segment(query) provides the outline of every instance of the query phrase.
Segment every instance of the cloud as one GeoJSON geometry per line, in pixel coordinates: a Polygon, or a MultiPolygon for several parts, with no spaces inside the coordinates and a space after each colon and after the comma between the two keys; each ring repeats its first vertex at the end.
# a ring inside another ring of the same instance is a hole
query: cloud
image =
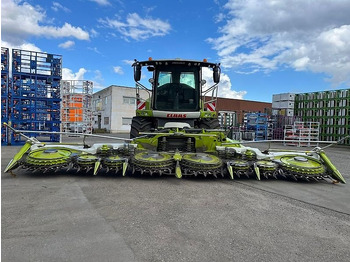
{"type": "Polygon", "coordinates": [[[93,79],[86,79],[88,78],[84,75],[89,72],[84,68],[81,68],[78,70],[79,71],[74,73],[71,69],[67,68],[63,68],[62,71],[62,80],[88,80],[93,82],[93,92],[96,92],[105,88],[104,83],[103,85],[104,80],[102,76],[102,74],[100,70],[96,70],[92,73],[94,73],[93,79]]]}
{"type": "Polygon", "coordinates": [[[131,13],[133,14],[128,14],[125,23],[117,19],[108,19],[110,18],[103,19],[99,19],[99,22],[106,27],[110,28],[115,29],[122,35],[124,39],[128,41],[129,39],[138,40],[145,40],[152,37],[161,36],[168,34],[171,29],[170,23],[158,19],[154,19],[149,17],[147,18],[141,18],[137,13],[131,13]]]}
{"type": "Polygon", "coordinates": [[[25,42],[19,45],[14,45],[11,43],[4,41],[1,40],[1,45],[2,47],[6,47],[12,49],[19,49],[23,50],[39,52],[43,52],[40,48],[31,43],[25,42]]]}
{"type": "Polygon", "coordinates": [[[124,72],[122,68],[123,67],[118,66],[114,66],[113,69],[115,73],[120,75],[124,74],[124,72]]]}
{"type": "Polygon", "coordinates": [[[123,60],[123,64],[124,63],[131,66],[136,62],[134,60],[123,60]]]}
{"type": "Polygon", "coordinates": [[[99,5],[104,6],[108,6],[112,4],[107,0],[89,0],[89,1],[97,3],[99,5]]]}
{"type": "Polygon", "coordinates": [[[63,68],[62,71],[62,80],[85,80],[85,73],[88,71],[84,68],[80,68],[78,72],[74,73],[71,69],[65,68],[63,68]]]}
{"type": "MultiPolygon", "coordinates": [[[[232,89],[232,86],[231,81],[228,75],[224,73],[221,72],[219,87],[218,92],[218,97],[230,98],[239,99],[243,99],[244,95],[246,95],[248,91],[236,91],[232,89]]],[[[202,76],[205,81],[206,79],[206,84],[204,88],[202,89],[208,88],[214,85],[213,78],[213,72],[212,70],[207,68],[203,68],[202,72],[202,76]]]]}
{"type": "Polygon", "coordinates": [[[89,40],[89,33],[78,27],[72,26],[71,24],[67,23],[60,27],[59,26],[45,25],[45,21],[49,20],[44,10],[39,6],[33,6],[26,2],[22,2],[11,0],[2,1],[1,7],[2,11],[2,22],[1,20],[2,37],[4,40],[13,44],[21,44],[25,42],[25,40],[31,36],[35,36],[51,38],[73,37],[80,40],[89,40]]]}
{"type": "Polygon", "coordinates": [[[102,54],[98,49],[97,47],[88,47],[87,49],[92,51],[98,54],[102,55],[102,54]]]}
{"type": "Polygon", "coordinates": [[[57,2],[53,2],[51,8],[53,10],[56,12],[60,11],[61,10],[67,13],[70,12],[71,12],[71,10],[57,2]]]}
{"type": "Polygon", "coordinates": [[[75,42],[70,40],[69,40],[65,42],[60,44],[59,45],[60,48],[68,49],[74,46],[75,44],[75,42]]]}
{"type": "Polygon", "coordinates": [[[90,31],[90,36],[93,37],[97,37],[99,34],[96,30],[92,29],[90,31]]]}
{"type": "Polygon", "coordinates": [[[227,11],[225,25],[219,29],[220,37],[207,39],[213,46],[219,56],[223,66],[235,70],[239,73],[269,72],[286,67],[299,71],[308,71],[327,74],[334,85],[350,84],[350,2],[345,0],[334,1],[330,0],[324,0],[319,4],[312,1],[296,0],[285,1],[281,0],[266,1],[254,0],[239,1],[229,0],[225,7],[227,11]]]}
{"type": "MultiPolygon", "coordinates": [[[[45,52],[40,49],[40,48],[35,45],[31,43],[25,42],[19,45],[14,45],[11,43],[1,40],[1,47],[4,47],[9,48],[9,60],[12,61],[12,49],[17,49],[29,51],[40,52],[45,52]]],[[[10,76],[12,73],[12,67],[10,67],[10,76]]]]}
{"type": "Polygon", "coordinates": [[[214,21],[215,23],[219,23],[223,21],[225,19],[225,15],[222,13],[217,14],[214,18],[214,21]]]}
{"type": "Polygon", "coordinates": [[[94,73],[93,83],[94,85],[93,89],[94,91],[95,92],[99,91],[105,88],[104,81],[104,79],[100,70],[95,70],[94,73]]]}

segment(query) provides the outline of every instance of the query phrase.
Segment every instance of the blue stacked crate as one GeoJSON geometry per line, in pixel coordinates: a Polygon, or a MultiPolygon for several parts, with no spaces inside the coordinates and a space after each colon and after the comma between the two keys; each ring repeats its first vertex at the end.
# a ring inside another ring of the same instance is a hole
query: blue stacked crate
{"type": "Polygon", "coordinates": [[[256,141],[261,140],[265,140],[267,139],[268,121],[268,117],[266,113],[248,113],[246,114],[247,122],[247,129],[250,130],[254,130],[255,132],[255,139],[256,141]]]}
{"type": "MultiPolygon", "coordinates": [[[[31,51],[13,49],[12,54],[12,63],[13,67],[12,74],[13,83],[10,91],[11,95],[10,102],[10,108],[12,109],[11,118],[11,123],[14,128],[22,130],[38,131],[39,132],[25,134],[32,137],[36,137],[41,141],[59,142],[59,135],[47,134],[40,133],[40,131],[60,131],[60,86],[62,67],[62,60],[61,56],[31,51]]],[[[11,144],[21,144],[25,142],[18,134],[11,134],[11,144]]]]}
{"type": "Polygon", "coordinates": [[[9,96],[8,98],[9,78],[9,49],[4,47],[1,47],[1,144],[3,145],[7,145],[8,137],[7,133],[8,135],[7,128],[2,124],[5,122],[7,123],[9,119],[8,120],[9,115],[8,110],[8,104],[9,96]]]}

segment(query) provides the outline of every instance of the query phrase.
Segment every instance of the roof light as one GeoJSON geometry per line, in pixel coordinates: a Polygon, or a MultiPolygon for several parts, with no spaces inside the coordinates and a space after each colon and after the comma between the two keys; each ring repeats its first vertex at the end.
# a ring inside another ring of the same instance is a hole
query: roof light
{"type": "Polygon", "coordinates": [[[203,59],[203,62],[207,62],[207,59],[203,59]]]}
{"type": "Polygon", "coordinates": [[[152,57],[148,57],[150,58],[147,60],[152,61],[153,60],[152,57]]]}

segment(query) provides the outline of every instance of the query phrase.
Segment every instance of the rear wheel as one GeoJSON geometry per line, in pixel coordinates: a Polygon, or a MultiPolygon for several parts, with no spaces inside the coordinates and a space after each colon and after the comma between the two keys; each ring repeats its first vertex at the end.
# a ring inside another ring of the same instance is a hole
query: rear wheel
{"type": "Polygon", "coordinates": [[[199,128],[208,129],[220,129],[220,125],[218,119],[214,118],[216,119],[201,119],[199,123],[199,128]]]}
{"type": "Polygon", "coordinates": [[[139,132],[145,132],[150,131],[153,126],[153,123],[151,119],[146,117],[133,117],[132,121],[130,134],[130,138],[134,138],[140,136],[139,132]]]}

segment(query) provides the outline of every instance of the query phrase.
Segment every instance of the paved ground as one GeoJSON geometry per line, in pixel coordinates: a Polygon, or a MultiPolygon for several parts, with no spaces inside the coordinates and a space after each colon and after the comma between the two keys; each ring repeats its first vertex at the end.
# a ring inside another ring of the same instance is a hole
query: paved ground
{"type": "MultiPolygon", "coordinates": [[[[348,184],[333,184],[328,182],[310,183],[298,183],[291,181],[270,181],[211,179],[176,179],[172,177],[150,178],[146,177],[94,176],[58,174],[40,174],[34,175],[18,172],[16,178],[2,172],[2,261],[350,261],[350,149],[346,147],[327,148],[327,153],[347,180],[348,184]]],[[[2,147],[2,170],[20,147],[2,147]]],[[[266,149],[267,144],[257,144],[253,145],[266,149]]]]}

